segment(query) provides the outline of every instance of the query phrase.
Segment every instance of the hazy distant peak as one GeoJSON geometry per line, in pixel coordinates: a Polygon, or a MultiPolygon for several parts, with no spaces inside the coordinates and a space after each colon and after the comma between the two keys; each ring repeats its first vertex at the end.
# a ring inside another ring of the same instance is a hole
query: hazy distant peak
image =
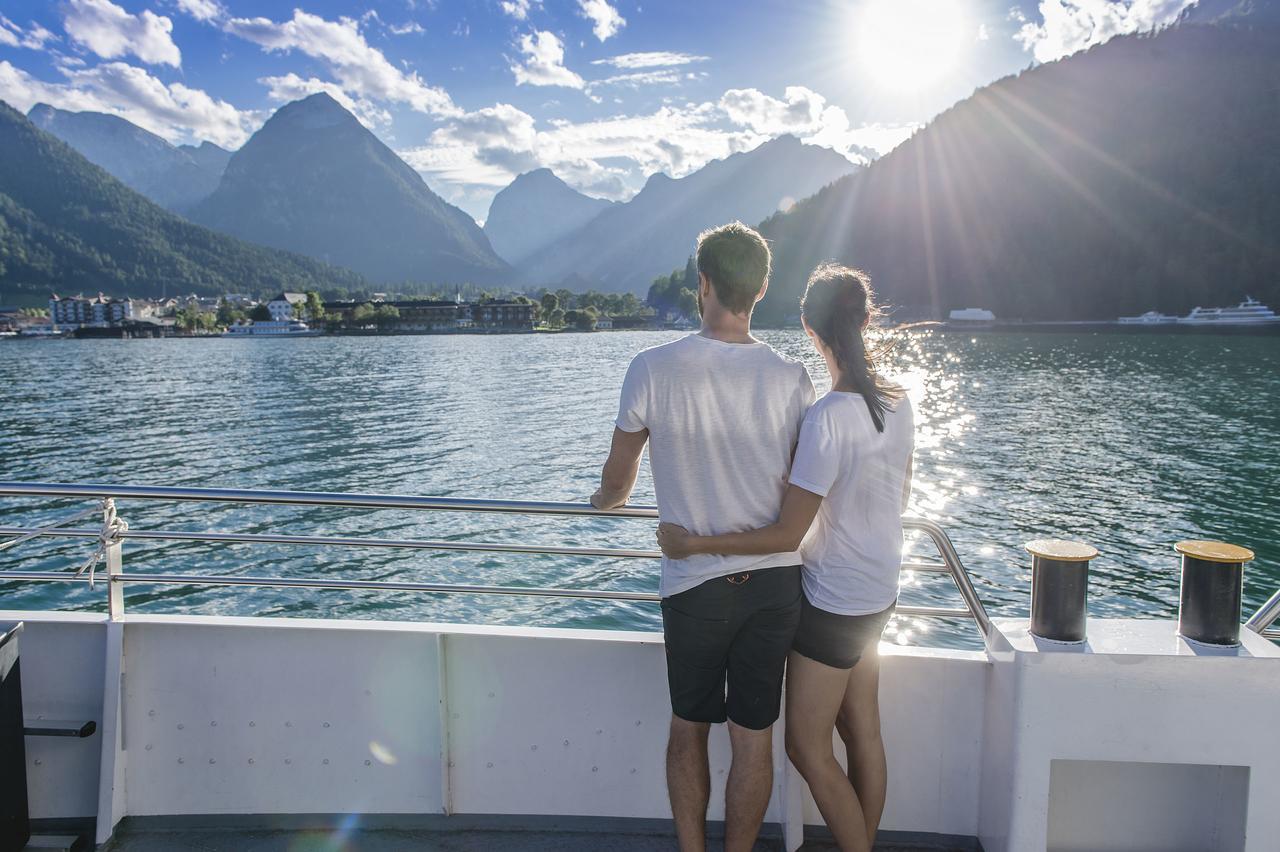
{"type": "Polygon", "coordinates": [[[315,129],[334,126],[349,122],[358,124],[356,117],[326,92],[319,92],[304,98],[284,105],[266,123],[295,123],[306,129],[315,129]]]}

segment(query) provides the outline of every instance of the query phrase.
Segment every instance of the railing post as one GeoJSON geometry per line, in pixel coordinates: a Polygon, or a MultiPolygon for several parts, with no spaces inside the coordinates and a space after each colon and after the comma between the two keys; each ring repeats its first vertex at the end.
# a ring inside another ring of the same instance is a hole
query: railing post
{"type": "Polygon", "coordinates": [[[106,498],[103,502],[103,524],[102,539],[104,559],[106,565],[108,598],[108,616],[110,621],[118,621],[124,616],[124,588],[118,577],[122,574],[122,538],[118,535],[117,522],[117,514],[113,498],[106,498]]]}

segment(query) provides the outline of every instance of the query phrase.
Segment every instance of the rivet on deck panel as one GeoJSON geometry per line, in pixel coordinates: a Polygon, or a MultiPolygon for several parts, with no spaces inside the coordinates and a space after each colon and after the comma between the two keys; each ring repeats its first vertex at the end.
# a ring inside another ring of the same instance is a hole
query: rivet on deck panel
{"type": "Polygon", "coordinates": [[[145,748],[146,752],[152,750],[152,745],[150,744],[146,744],[145,748]]]}

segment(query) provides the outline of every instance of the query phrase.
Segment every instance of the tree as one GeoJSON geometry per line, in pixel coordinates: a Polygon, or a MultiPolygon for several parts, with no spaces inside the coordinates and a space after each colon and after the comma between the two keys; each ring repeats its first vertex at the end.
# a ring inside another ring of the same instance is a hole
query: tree
{"type": "Polygon", "coordinates": [[[308,291],[306,295],[305,310],[307,319],[311,321],[322,321],[325,317],[325,312],[322,300],[319,293],[315,291],[308,291]]]}
{"type": "Polygon", "coordinates": [[[373,319],[380,328],[384,328],[388,325],[399,319],[400,315],[398,308],[392,305],[381,304],[377,306],[373,315],[373,319]]]}
{"type": "Polygon", "coordinates": [[[246,316],[244,312],[234,307],[224,298],[220,300],[216,316],[217,323],[222,326],[229,326],[233,324],[244,320],[246,316]]]}
{"type": "Polygon", "coordinates": [[[549,318],[560,306],[558,297],[555,293],[548,291],[543,294],[540,301],[542,313],[549,318]]]}
{"type": "Polygon", "coordinates": [[[580,331],[594,331],[596,327],[599,315],[597,311],[594,307],[588,307],[576,312],[577,315],[573,321],[574,326],[580,331]]]}
{"type": "Polygon", "coordinates": [[[371,323],[374,319],[376,312],[372,304],[366,302],[358,305],[353,309],[351,316],[351,324],[358,327],[362,327],[371,323]]]}
{"type": "Polygon", "coordinates": [[[565,323],[565,312],[558,307],[550,312],[548,316],[547,325],[552,328],[562,328],[565,323]]]}
{"type": "Polygon", "coordinates": [[[679,312],[688,319],[696,319],[699,315],[697,294],[693,290],[684,288],[679,291],[676,307],[679,312]]]}
{"type": "Polygon", "coordinates": [[[249,314],[250,319],[254,321],[269,321],[272,319],[270,311],[265,303],[259,303],[252,308],[249,314]]]}

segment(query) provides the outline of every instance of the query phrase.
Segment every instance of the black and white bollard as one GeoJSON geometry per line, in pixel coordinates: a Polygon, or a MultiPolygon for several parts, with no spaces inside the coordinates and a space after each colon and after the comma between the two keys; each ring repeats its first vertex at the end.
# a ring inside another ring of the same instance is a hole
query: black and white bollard
{"type": "Polygon", "coordinates": [[[1187,540],[1175,543],[1175,549],[1182,557],[1180,601],[1178,634],[1186,639],[1210,645],[1238,646],[1241,615],[1243,572],[1244,564],[1254,558],[1254,553],[1249,549],[1222,542],[1197,540],[1187,540]]]}
{"type": "Polygon", "coordinates": [[[1089,561],[1098,556],[1098,550],[1084,543],[1052,539],[1029,541],[1024,547],[1033,555],[1030,632],[1037,637],[1057,642],[1074,643],[1084,642],[1086,634],[1086,616],[1089,561]]]}

